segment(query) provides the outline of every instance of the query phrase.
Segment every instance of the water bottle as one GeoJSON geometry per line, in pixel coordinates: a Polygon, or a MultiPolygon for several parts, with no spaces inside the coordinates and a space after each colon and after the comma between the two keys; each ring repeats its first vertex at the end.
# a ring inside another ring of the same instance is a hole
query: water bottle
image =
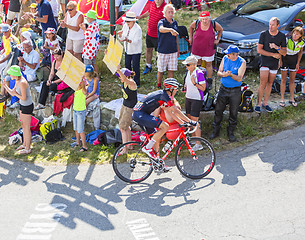
{"type": "Polygon", "coordinates": [[[172,144],[172,142],[170,141],[168,141],[163,148],[162,151],[165,153],[168,151],[172,144]]]}

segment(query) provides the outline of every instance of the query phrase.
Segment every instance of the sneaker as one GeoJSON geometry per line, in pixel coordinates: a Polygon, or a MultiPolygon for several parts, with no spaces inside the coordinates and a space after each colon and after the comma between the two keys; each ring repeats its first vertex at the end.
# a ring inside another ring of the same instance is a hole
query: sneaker
{"type": "Polygon", "coordinates": [[[149,156],[151,158],[155,160],[157,160],[158,159],[156,155],[155,154],[153,149],[147,149],[145,145],[142,149],[142,153],[143,152],[149,156]]]}
{"type": "Polygon", "coordinates": [[[45,107],[45,106],[39,103],[34,109],[35,110],[44,109],[45,107]]]}
{"type": "Polygon", "coordinates": [[[146,66],[145,71],[144,69],[143,75],[145,75],[152,71],[152,67],[150,67],[146,66]]]}
{"type": "Polygon", "coordinates": [[[192,147],[193,151],[198,151],[203,149],[203,146],[200,144],[196,144],[192,147]]]}
{"type": "Polygon", "coordinates": [[[262,105],[262,108],[266,110],[267,112],[272,113],[273,112],[272,108],[268,105],[262,105]]]}
{"type": "Polygon", "coordinates": [[[258,113],[261,113],[261,107],[259,106],[255,106],[254,111],[258,113]]]}
{"type": "Polygon", "coordinates": [[[16,102],[14,103],[8,107],[11,109],[13,109],[20,106],[19,102],[16,102]]]}
{"type": "Polygon", "coordinates": [[[164,165],[163,172],[167,172],[171,170],[173,168],[166,165],[164,165]]]}

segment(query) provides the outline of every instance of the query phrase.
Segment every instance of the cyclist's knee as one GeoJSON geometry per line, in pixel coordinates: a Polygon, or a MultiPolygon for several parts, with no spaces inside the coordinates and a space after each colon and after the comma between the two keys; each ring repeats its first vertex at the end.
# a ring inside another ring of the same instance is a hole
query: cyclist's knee
{"type": "Polygon", "coordinates": [[[168,123],[164,122],[163,121],[159,127],[159,129],[167,131],[169,127],[168,123]]]}

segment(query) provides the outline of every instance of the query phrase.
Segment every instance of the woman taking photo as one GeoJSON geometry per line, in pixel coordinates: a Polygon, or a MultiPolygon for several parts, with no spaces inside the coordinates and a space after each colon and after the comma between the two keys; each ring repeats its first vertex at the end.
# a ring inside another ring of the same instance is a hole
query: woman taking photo
{"type": "Polygon", "coordinates": [[[54,55],[54,60],[52,64],[51,71],[48,80],[45,80],[42,85],[41,92],[40,90],[39,102],[37,106],[36,105],[35,110],[44,109],[46,104],[47,99],[49,92],[50,91],[57,92],[57,87],[60,82],[62,82],[62,81],[56,74],[56,73],[60,67],[61,64],[63,59],[62,52],[62,50],[60,49],[55,49],[53,53],[54,55]]]}
{"type": "Polygon", "coordinates": [[[19,154],[28,154],[32,152],[30,147],[31,143],[31,132],[30,127],[31,119],[31,115],[33,111],[33,104],[29,85],[26,79],[22,76],[21,71],[19,66],[13,64],[10,68],[7,73],[9,74],[12,80],[16,80],[15,88],[11,89],[6,85],[2,82],[7,92],[12,96],[17,96],[20,100],[20,118],[21,124],[23,131],[23,144],[16,149],[19,154]]]}

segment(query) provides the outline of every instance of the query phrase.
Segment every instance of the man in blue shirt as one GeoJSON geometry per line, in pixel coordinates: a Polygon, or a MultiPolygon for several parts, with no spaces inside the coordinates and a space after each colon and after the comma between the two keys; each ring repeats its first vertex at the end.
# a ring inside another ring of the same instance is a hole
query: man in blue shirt
{"type": "Polygon", "coordinates": [[[174,71],[177,71],[178,59],[178,24],[173,18],[175,11],[175,9],[172,4],[168,4],[164,7],[163,11],[165,18],[159,21],[158,26],[158,41],[157,54],[158,58],[157,62],[158,72],[157,74],[158,88],[161,88],[161,85],[163,76],[163,72],[168,68],[168,78],[174,78],[174,71]]]}
{"type": "Polygon", "coordinates": [[[224,110],[225,110],[227,104],[229,104],[229,124],[227,130],[228,137],[230,142],[235,142],[237,138],[233,135],[237,124],[237,120],[238,108],[240,104],[241,100],[241,91],[242,79],[246,70],[246,63],[244,59],[239,56],[238,57],[239,49],[237,46],[231,45],[224,51],[226,53],[221,62],[217,75],[221,77],[221,84],[218,95],[215,110],[215,114],[213,124],[213,131],[211,135],[210,134],[210,139],[213,139],[219,136],[220,128],[224,110]]]}
{"type": "Polygon", "coordinates": [[[41,24],[43,35],[43,45],[44,43],[46,34],[44,33],[47,29],[48,28],[53,28],[57,29],[56,21],[55,20],[52,9],[50,3],[46,0],[36,0],[37,6],[37,12],[34,14],[29,12],[25,13],[24,18],[32,18],[34,19],[41,24]]]}

